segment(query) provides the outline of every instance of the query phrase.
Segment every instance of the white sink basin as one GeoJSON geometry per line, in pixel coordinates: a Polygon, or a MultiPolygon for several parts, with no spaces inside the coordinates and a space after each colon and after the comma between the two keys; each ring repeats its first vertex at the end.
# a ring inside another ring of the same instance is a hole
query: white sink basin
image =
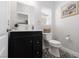
{"type": "Polygon", "coordinates": [[[61,47],[61,42],[56,40],[50,40],[48,41],[51,46],[57,47],[61,47]]]}

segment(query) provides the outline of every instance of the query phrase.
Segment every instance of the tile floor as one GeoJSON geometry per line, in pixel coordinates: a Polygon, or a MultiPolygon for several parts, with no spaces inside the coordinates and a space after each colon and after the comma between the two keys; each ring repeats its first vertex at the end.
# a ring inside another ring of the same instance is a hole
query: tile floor
{"type": "MultiPolygon", "coordinates": [[[[60,58],[78,58],[68,53],[61,50],[59,50],[60,52],[60,58]]],[[[43,50],[43,58],[58,58],[52,55],[47,51],[43,50]]]]}

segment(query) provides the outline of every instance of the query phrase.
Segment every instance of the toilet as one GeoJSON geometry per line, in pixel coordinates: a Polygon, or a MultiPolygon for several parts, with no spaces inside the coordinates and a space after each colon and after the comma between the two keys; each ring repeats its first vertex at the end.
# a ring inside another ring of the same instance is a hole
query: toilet
{"type": "Polygon", "coordinates": [[[49,43],[51,46],[59,48],[60,46],[61,48],[61,42],[53,39],[52,33],[48,33],[50,34],[46,34],[46,39],[49,43]]]}
{"type": "Polygon", "coordinates": [[[62,45],[61,42],[53,39],[52,34],[48,34],[46,35],[47,41],[48,41],[50,46],[49,47],[49,53],[56,57],[60,57],[59,47],[60,49],[62,45]]]}

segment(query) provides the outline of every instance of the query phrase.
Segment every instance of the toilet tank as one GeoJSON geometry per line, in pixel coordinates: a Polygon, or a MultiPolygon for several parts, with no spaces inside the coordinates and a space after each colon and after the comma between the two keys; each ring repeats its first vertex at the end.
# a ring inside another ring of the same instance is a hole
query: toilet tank
{"type": "Polygon", "coordinates": [[[48,40],[52,40],[53,38],[53,37],[52,33],[47,33],[46,36],[47,41],[48,40]]]}

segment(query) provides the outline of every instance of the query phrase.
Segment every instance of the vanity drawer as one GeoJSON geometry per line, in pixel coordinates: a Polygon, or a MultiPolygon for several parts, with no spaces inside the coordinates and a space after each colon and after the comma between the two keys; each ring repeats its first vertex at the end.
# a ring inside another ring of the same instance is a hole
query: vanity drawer
{"type": "Polygon", "coordinates": [[[33,36],[37,36],[35,35],[40,36],[42,35],[42,32],[40,31],[24,31],[22,32],[11,32],[11,35],[14,36],[28,36],[26,37],[30,36],[29,37],[33,36]],[[27,32],[27,33],[26,34],[26,32],[27,32]],[[38,35],[38,33],[39,33],[39,34],[38,35]]]}
{"type": "Polygon", "coordinates": [[[36,58],[42,58],[42,51],[39,51],[37,50],[33,52],[33,57],[36,58]]]}
{"type": "Polygon", "coordinates": [[[42,51],[42,46],[33,46],[33,50],[35,51],[37,51],[35,50],[42,51]]]}
{"type": "Polygon", "coordinates": [[[37,37],[33,38],[33,45],[42,45],[42,37],[40,36],[35,36],[37,37]]]}

